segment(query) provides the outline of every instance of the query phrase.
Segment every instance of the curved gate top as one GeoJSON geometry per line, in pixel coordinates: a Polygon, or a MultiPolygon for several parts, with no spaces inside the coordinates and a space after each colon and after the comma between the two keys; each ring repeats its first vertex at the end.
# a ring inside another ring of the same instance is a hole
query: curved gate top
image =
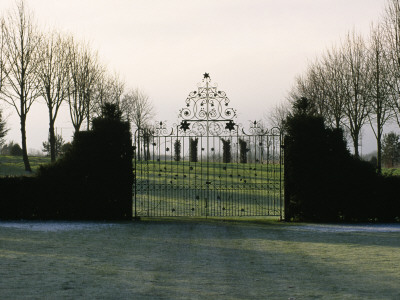
{"type": "Polygon", "coordinates": [[[252,122],[246,131],[241,125],[236,123],[237,111],[229,106],[230,102],[225,92],[218,90],[217,85],[212,83],[209,74],[205,73],[202,81],[195,91],[190,92],[186,100],[186,106],[179,111],[179,121],[169,129],[164,121],[136,131],[134,141],[135,156],[134,211],[135,217],[142,216],[277,216],[283,217],[283,157],[280,132],[274,129],[268,130],[256,121],[252,122]]]}

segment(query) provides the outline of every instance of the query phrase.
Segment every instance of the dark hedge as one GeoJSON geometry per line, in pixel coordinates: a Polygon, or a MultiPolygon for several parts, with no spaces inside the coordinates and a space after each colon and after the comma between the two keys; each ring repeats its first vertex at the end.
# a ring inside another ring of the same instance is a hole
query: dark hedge
{"type": "Polygon", "coordinates": [[[369,163],[356,158],[350,154],[343,136],[343,132],[339,129],[330,129],[325,126],[323,118],[312,114],[300,112],[288,117],[286,121],[286,130],[287,134],[284,141],[285,163],[285,220],[328,222],[368,222],[372,221],[385,222],[399,221],[400,215],[400,198],[399,194],[400,182],[400,177],[386,177],[377,174],[373,166],[369,163]]]}
{"type": "Polygon", "coordinates": [[[128,123],[120,121],[120,116],[106,116],[93,120],[93,130],[75,134],[71,149],[61,158],[53,164],[41,167],[36,177],[0,178],[1,197],[0,204],[0,219],[48,219],[89,220],[127,220],[132,218],[132,195],[133,173],[132,161],[133,157],[131,135],[128,123]]]}

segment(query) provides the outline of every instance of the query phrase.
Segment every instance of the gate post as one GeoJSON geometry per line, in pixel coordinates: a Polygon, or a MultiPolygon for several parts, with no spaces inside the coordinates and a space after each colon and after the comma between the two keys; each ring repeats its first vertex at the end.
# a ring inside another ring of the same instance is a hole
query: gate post
{"type": "MultiPolygon", "coordinates": [[[[290,190],[288,186],[288,154],[284,147],[284,153],[283,157],[284,161],[284,219],[287,223],[291,220],[292,216],[290,210],[290,190]]],[[[287,136],[285,136],[284,139],[284,145],[287,145],[287,136]]]]}
{"type": "Polygon", "coordinates": [[[137,152],[137,148],[136,144],[137,136],[139,133],[139,129],[136,129],[134,134],[133,145],[133,150],[134,166],[133,179],[134,199],[134,215],[133,220],[137,221],[141,219],[140,218],[137,214],[137,152]]]}

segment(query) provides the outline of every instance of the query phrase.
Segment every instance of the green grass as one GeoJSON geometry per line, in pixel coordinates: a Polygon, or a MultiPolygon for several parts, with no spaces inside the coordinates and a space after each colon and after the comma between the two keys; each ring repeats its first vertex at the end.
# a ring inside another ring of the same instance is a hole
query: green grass
{"type": "MultiPolygon", "coordinates": [[[[0,155],[0,176],[13,176],[30,175],[25,172],[23,160],[21,156],[10,156],[0,155]]],[[[38,169],[40,165],[50,163],[50,157],[38,157],[30,156],[29,159],[33,173],[38,169]]]]}
{"type": "MultiPolygon", "coordinates": [[[[49,230],[54,223],[24,222],[10,223],[0,221],[0,299],[36,298],[57,299],[61,298],[122,299],[347,299],[400,299],[400,291],[398,285],[400,281],[400,232],[385,232],[341,230],[342,226],[330,225],[290,224],[248,219],[244,222],[236,220],[223,221],[213,220],[164,219],[156,221],[151,220],[135,223],[64,223],[68,230],[49,230]],[[71,229],[74,224],[79,226],[71,229]]],[[[346,226],[351,229],[358,226],[346,226]]]]}
{"type": "Polygon", "coordinates": [[[400,168],[382,168],[382,173],[385,175],[389,175],[400,176],[400,168]]]}
{"type": "Polygon", "coordinates": [[[253,163],[243,164],[210,162],[209,164],[203,163],[164,161],[138,161],[136,165],[137,195],[136,201],[138,214],[144,216],[238,216],[279,215],[281,208],[280,196],[283,185],[283,168],[277,164],[258,164],[253,163]]]}
{"type": "MultiPolygon", "coordinates": [[[[239,164],[233,163],[229,164],[214,162],[208,164],[200,163],[165,161],[138,161],[136,165],[137,194],[136,201],[138,215],[143,216],[253,216],[280,215],[282,211],[280,197],[283,184],[280,180],[283,176],[282,169],[278,164],[261,164],[257,163],[239,164]]],[[[22,157],[8,156],[0,156],[0,176],[11,176],[30,175],[25,173],[22,157]]],[[[30,157],[31,168],[35,172],[39,166],[50,162],[49,157],[30,157]]]]}

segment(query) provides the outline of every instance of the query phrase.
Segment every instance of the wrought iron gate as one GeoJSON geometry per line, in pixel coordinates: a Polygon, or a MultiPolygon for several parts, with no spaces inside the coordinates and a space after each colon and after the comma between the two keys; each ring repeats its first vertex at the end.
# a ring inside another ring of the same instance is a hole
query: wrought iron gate
{"type": "Polygon", "coordinates": [[[283,216],[283,160],[280,131],[276,130],[267,130],[256,122],[251,123],[247,131],[234,121],[237,112],[229,106],[229,100],[224,92],[218,90],[216,85],[212,85],[207,72],[197,91],[191,92],[186,100],[186,107],[180,110],[180,123],[168,128],[162,121],[152,128],[138,129],[135,134],[135,160],[134,209],[135,216],[283,216]]]}

